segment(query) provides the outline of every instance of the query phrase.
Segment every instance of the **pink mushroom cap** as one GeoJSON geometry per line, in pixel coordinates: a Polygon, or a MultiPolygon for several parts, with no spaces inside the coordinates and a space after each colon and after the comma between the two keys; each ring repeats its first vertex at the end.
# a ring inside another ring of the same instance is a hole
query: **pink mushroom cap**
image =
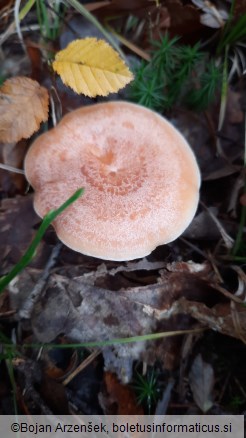
{"type": "Polygon", "coordinates": [[[200,181],[200,173],[194,154],[183,136],[165,119],[156,113],[141,106],[125,102],[117,101],[97,104],[78,109],[66,115],[56,127],[36,139],[28,151],[25,161],[25,172],[27,179],[35,190],[34,207],[38,215],[42,217],[50,210],[57,208],[79,188],[84,187],[84,195],[65,210],[53,223],[58,236],[63,243],[74,250],[90,256],[117,261],[130,260],[146,256],[154,250],[157,246],[171,242],[181,235],[193,219],[198,205],[200,181]]]}

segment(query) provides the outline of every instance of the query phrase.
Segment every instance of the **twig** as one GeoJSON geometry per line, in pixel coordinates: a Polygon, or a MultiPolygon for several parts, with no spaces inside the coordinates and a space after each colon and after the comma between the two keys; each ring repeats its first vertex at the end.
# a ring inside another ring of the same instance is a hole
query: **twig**
{"type": "Polygon", "coordinates": [[[237,378],[237,377],[234,376],[234,380],[242,394],[245,399],[246,399],[246,392],[237,378]]]}
{"type": "Polygon", "coordinates": [[[239,298],[232,294],[228,291],[222,287],[216,284],[212,283],[210,283],[210,286],[215,289],[222,293],[225,296],[236,303],[241,304],[243,304],[243,301],[239,298]]]}
{"type": "Polygon", "coordinates": [[[216,276],[217,276],[218,282],[223,283],[223,279],[220,273],[214,258],[210,251],[207,251],[208,260],[209,260],[211,264],[216,276]]]}
{"type": "Polygon", "coordinates": [[[220,232],[222,238],[227,249],[231,249],[233,247],[234,241],[225,230],[223,226],[222,226],[220,222],[206,205],[201,201],[200,202],[200,203],[204,209],[206,209],[212,220],[213,220],[217,227],[220,232]]]}
{"type": "Polygon", "coordinates": [[[15,26],[17,33],[19,39],[24,52],[27,54],[27,51],[25,46],[23,37],[20,25],[20,10],[21,0],[15,0],[14,10],[15,26]]]}
{"type": "Polygon", "coordinates": [[[87,357],[72,373],[63,381],[63,385],[66,386],[72,380],[94,360],[100,353],[101,355],[101,350],[99,349],[97,349],[87,357]]]}
{"type": "Polygon", "coordinates": [[[1,169],[15,173],[22,174],[24,175],[25,174],[24,170],[15,168],[16,167],[11,166],[6,164],[0,163],[0,169],[1,169]]]}
{"type": "Polygon", "coordinates": [[[205,259],[208,259],[208,257],[206,253],[202,250],[200,249],[195,245],[190,242],[186,239],[182,237],[180,237],[180,240],[183,242],[192,249],[199,254],[205,259]]]}
{"type": "Polygon", "coordinates": [[[48,278],[50,274],[50,271],[56,262],[56,260],[60,252],[62,245],[63,244],[59,242],[53,249],[48,261],[42,274],[39,280],[28,297],[25,301],[22,307],[18,312],[20,317],[26,319],[30,318],[30,316],[32,312],[34,306],[41,294],[46,284],[48,278]]]}
{"type": "Polygon", "coordinates": [[[114,30],[110,25],[107,25],[108,30],[124,45],[128,48],[134,53],[141,57],[143,59],[147,61],[151,61],[151,57],[148,53],[129,41],[121,35],[114,30]]]}
{"type": "Polygon", "coordinates": [[[246,343],[246,338],[243,334],[243,331],[241,325],[240,319],[234,302],[232,300],[231,305],[231,313],[233,324],[234,324],[235,332],[237,335],[238,339],[240,339],[245,345],[246,343]]]}
{"type": "MultiPolygon", "coordinates": [[[[10,24],[6,30],[0,37],[0,47],[14,32],[15,34],[16,26],[16,20],[10,24]]],[[[18,15],[18,19],[19,21],[23,20],[30,10],[34,4],[35,2],[35,0],[28,0],[25,5],[21,10],[18,15]]],[[[22,32],[24,30],[30,30],[31,28],[32,27],[28,27],[26,28],[22,28],[22,32]]],[[[37,29],[39,29],[39,26],[33,26],[37,29]]],[[[15,4],[15,8],[19,6],[15,4]]]]}
{"type": "Polygon", "coordinates": [[[55,127],[62,117],[62,104],[56,89],[53,85],[50,90],[50,101],[52,114],[52,118],[53,126],[55,127]],[[58,107],[56,104],[55,99],[56,99],[58,103],[58,107]]]}

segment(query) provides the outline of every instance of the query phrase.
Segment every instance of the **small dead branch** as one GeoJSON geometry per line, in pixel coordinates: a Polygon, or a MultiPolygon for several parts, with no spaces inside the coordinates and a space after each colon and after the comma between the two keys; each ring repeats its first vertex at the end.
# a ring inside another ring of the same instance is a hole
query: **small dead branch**
{"type": "Polygon", "coordinates": [[[30,294],[18,312],[20,317],[26,319],[30,318],[33,308],[35,304],[38,300],[43,290],[44,289],[51,270],[55,264],[58,256],[60,252],[62,245],[63,244],[59,242],[53,249],[49,259],[39,280],[30,294]]]}
{"type": "Polygon", "coordinates": [[[73,372],[63,381],[63,385],[65,386],[69,383],[82,371],[92,362],[93,362],[96,357],[101,354],[101,350],[99,349],[97,349],[91,353],[73,372]]]}
{"type": "Polygon", "coordinates": [[[24,174],[24,170],[20,169],[18,169],[9,165],[1,163],[0,164],[0,169],[1,169],[11,172],[21,174],[25,175],[24,174]]]}
{"type": "Polygon", "coordinates": [[[231,249],[233,247],[234,241],[229,235],[224,228],[221,223],[215,216],[207,206],[201,201],[200,202],[200,203],[203,207],[207,211],[211,218],[213,220],[217,227],[220,232],[222,238],[227,249],[231,249]]]}

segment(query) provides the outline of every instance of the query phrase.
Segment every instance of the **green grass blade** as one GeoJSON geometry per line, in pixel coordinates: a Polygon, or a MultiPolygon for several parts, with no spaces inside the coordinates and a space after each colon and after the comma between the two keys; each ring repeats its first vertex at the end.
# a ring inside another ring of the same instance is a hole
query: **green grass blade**
{"type": "Polygon", "coordinates": [[[232,25],[231,20],[232,22],[232,19],[228,20],[220,39],[217,49],[217,54],[221,54],[227,45],[230,46],[243,40],[246,38],[246,14],[245,14],[240,17],[236,23],[232,25]]]}
{"type": "Polygon", "coordinates": [[[137,336],[125,338],[115,338],[110,340],[90,342],[67,344],[60,345],[62,344],[24,344],[20,347],[25,348],[61,348],[59,349],[68,348],[72,348],[74,349],[84,347],[88,348],[93,347],[100,347],[109,346],[115,344],[124,344],[138,342],[142,342],[150,340],[154,340],[166,337],[169,337],[194,333],[200,333],[206,330],[206,326],[205,328],[200,328],[188,330],[180,330],[167,332],[155,333],[137,336]]]}
{"type": "MultiPolygon", "coordinates": [[[[6,359],[6,364],[12,388],[13,393],[13,397],[14,411],[15,415],[18,415],[17,398],[17,390],[15,381],[14,370],[12,361],[12,357],[11,356],[7,358],[6,359]]],[[[7,351],[6,353],[8,354],[7,351]]]]}
{"type": "Polygon", "coordinates": [[[17,275],[29,264],[35,254],[37,247],[41,240],[46,230],[54,219],[60,214],[69,206],[79,198],[83,193],[85,189],[79,189],[67,200],[57,209],[53,210],[46,214],[33,240],[28,248],[26,252],[20,260],[8,274],[0,279],[0,293],[2,293],[4,289],[12,280],[17,275]]]}
{"type": "Polygon", "coordinates": [[[225,38],[224,44],[231,44],[242,39],[246,37],[246,15],[243,15],[243,16],[239,18],[238,22],[233,26],[231,30],[225,38]]]}
{"type": "Polygon", "coordinates": [[[68,4],[71,6],[81,14],[97,28],[105,37],[109,42],[121,56],[124,60],[126,59],[124,54],[120,49],[113,38],[111,36],[105,29],[91,13],[77,0],[67,0],[64,2],[68,4]]]}
{"type": "Polygon", "coordinates": [[[27,14],[31,9],[35,3],[37,1],[35,0],[28,0],[24,6],[19,13],[19,19],[20,21],[24,19],[27,14]]]}
{"type": "Polygon", "coordinates": [[[38,0],[37,3],[39,3],[40,17],[40,24],[39,22],[40,29],[42,36],[46,38],[51,39],[51,34],[52,30],[49,21],[48,11],[46,6],[43,0],[38,0]]]}

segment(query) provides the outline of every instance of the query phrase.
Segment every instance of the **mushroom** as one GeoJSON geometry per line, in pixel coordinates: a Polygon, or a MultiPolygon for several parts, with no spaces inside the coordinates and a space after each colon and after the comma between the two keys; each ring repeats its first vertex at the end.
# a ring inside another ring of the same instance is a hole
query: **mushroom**
{"type": "Polygon", "coordinates": [[[108,260],[123,261],[144,257],[151,253],[157,246],[171,242],[181,235],[193,219],[198,205],[200,181],[200,174],[194,154],[185,139],[168,121],[153,111],[132,103],[118,101],[97,104],[75,110],[65,116],[55,128],[37,138],[31,146],[26,156],[25,163],[26,178],[35,190],[34,207],[38,215],[42,217],[50,210],[59,206],[80,187],[85,187],[84,195],[61,214],[54,222],[54,227],[60,240],[69,247],[86,255],[108,260]]]}

